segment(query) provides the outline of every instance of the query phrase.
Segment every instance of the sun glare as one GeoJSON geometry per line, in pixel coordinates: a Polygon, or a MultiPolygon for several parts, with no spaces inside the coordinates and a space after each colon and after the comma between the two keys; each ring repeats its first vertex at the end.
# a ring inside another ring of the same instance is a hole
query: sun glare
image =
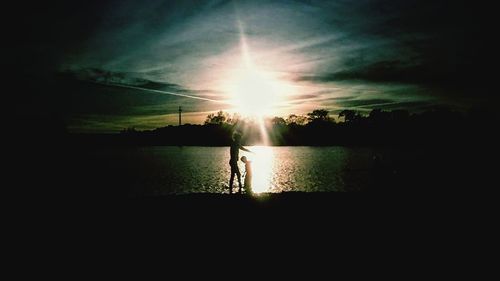
{"type": "Polygon", "coordinates": [[[289,87],[284,82],[277,79],[270,74],[256,69],[252,67],[245,67],[236,70],[228,80],[226,90],[230,97],[230,103],[234,106],[234,110],[245,116],[250,116],[261,117],[271,115],[276,115],[278,106],[282,103],[289,87]]]}

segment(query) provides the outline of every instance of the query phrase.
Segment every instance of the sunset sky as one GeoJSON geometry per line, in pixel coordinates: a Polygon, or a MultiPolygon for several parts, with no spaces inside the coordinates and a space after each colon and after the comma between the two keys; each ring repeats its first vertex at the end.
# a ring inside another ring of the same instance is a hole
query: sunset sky
{"type": "Polygon", "coordinates": [[[14,65],[12,72],[22,73],[16,82],[24,85],[26,100],[18,98],[15,106],[18,112],[40,111],[39,101],[63,115],[70,129],[79,132],[115,132],[127,127],[149,129],[177,123],[177,107],[183,106],[185,123],[202,123],[208,113],[218,110],[284,117],[292,113],[304,114],[318,108],[324,108],[335,114],[344,108],[368,112],[374,108],[419,111],[438,105],[447,105],[461,109],[488,99],[490,84],[494,81],[490,72],[487,21],[487,9],[472,1],[333,0],[329,1],[242,1],[123,1],[79,1],[16,8],[20,17],[14,24],[16,28],[8,62],[14,65]]]}

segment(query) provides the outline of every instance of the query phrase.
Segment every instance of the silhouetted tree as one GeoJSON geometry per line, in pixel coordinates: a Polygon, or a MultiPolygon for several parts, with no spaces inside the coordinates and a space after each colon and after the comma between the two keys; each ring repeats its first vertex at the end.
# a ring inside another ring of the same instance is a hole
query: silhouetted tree
{"type": "Polygon", "coordinates": [[[132,144],[217,145],[226,145],[230,143],[232,134],[236,129],[244,132],[244,142],[251,143],[260,143],[265,133],[273,145],[350,145],[369,144],[373,145],[390,144],[428,144],[443,143],[450,144],[465,140],[476,140],[480,136],[484,136],[485,126],[481,124],[492,118],[487,116],[477,116],[478,111],[470,112],[467,118],[458,112],[441,108],[437,108],[410,115],[408,111],[404,110],[384,111],[380,109],[373,109],[367,117],[361,116],[357,111],[345,109],[339,113],[339,117],[344,117],[345,123],[337,124],[330,119],[327,110],[317,109],[309,113],[305,116],[292,114],[286,119],[279,117],[270,118],[265,120],[265,128],[267,132],[263,132],[261,124],[250,118],[241,118],[236,114],[231,117],[228,113],[220,111],[208,115],[205,121],[205,125],[168,126],[150,131],[137,131],[133,127],[122,130],[120,136],[123,143],[132,144]]]}
{"type": "Polygon", "coordinates": [[[136,134],[139,132],[134,128],[136,127],[127,127],[120,131],[121,134],[136,134]]]}
{"type": "Polygon", "coordinates": [[[329,114],[328,116],[329,111],[324,109],[316,109],[309,113],[307,113],[308,119],[311,122],[325,121],[329,121],[329,114]]]}
{"type": "Polygon", "coordinates": [[[227,118],[226,122],[230,124],[236,124],[242,120],[242,119],[241,115],[237,113],[233,113],[233,115],[232,116],[227,118]]]}
{"type": "Polygon", "coordinates": [[[369,114],[368,118],[371,123],[376,123],[376,124],[384,122],[388,122],[390,119],[390,113],[388,112],[383,111],[380,109],[373,109],[369,114]]]}
{"type": "Polygon", "coordinates": [[[208,115],[204,123],[206,125],[212,124],[215,125],[221,125],[225,123],[226,121],[230,120],[229,115],[228,113],[221,111],[219,111],[215,114],[212,113],[208,115]]]}
{"type": "Polygon", "coordinates": [[[286,122],[284,118],[280,117],[274,117],[271,121],[272,125],[277,126],[285,126],[286,124],[286,122]]]}
{"type": "Polygon", "coordinates": [[[299,115],[291,114],[285,121],[287,125],[297,125],[301,126],[306,124],[307,123],[307,119],[305,116],[299,115]]]}
{"type": "Polygon", "coordinates": [[[357,112],[353,110],[344,110],[340,112],[338,116],[340,119],[340,117],[344,117],[345,122],[352,122],[361,118],[361,115],[357,112]]]}

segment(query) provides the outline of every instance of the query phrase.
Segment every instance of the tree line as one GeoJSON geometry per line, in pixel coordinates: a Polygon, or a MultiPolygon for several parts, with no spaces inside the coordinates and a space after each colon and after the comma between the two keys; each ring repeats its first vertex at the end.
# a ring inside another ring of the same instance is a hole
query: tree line
{"type": "Polygon", "coordinates": [[[243,118],[237,114],[232,115],[223,111],[209,114],[202,125],[187,124],[180,126],[167,126],[153,130],[139,131],[132,129],[125,129],[119,135],[119,141],[126,144],[159,145],[191,145],[224,146],[229,144],[233,133],[237,131],[243,134],[243,143],[247,145],[257,144],[282,145],[376,145],[421,144],[455,144],[470,141],[476,142],[478,138],[486,137],[485,126],[493,118],[488,112],[472,111],[464,113],[446,108],[434,108],[423,112],[410,114],[407,110],[398,110],[386,111],[379,109],[374,109],[366,115],[354,110],[343,110],[334,115],[325,109],[317,109],[304,115],[291,114],[285,118],[281,117],[266,118],[262,121],[250,118],[243,118]]]}

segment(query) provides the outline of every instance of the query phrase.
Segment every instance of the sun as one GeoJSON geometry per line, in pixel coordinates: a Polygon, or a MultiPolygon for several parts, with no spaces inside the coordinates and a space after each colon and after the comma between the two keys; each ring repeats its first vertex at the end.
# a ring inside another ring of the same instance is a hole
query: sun
{"type": "Polygon", "coordinates": [[[230,98],[230,102],[234,110],[242,115],[259,117],[276,115],[278,108],[283,101],[289,87],[287,86],[285,82],[281,81],[269,73],[249,66],[245,66],[237,69],[231,73],[225,88],[230,98]]]}

